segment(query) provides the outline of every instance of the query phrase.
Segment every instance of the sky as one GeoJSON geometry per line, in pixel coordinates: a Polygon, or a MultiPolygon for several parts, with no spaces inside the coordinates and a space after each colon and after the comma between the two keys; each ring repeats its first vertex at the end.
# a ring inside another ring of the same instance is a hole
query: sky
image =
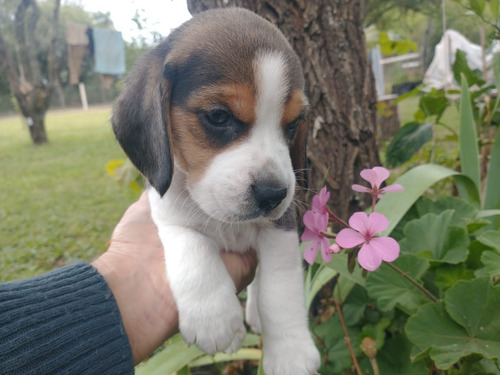
{"type": "Polygon", "coordinates": [[[65,3],[79,4],[88,11],[95,12],[109,12],[116,30],[121,31],[124,39],[129,42],[139,33],[136,25],[132,20],[136,10],[140,10],[141,16],[147,20],[146,27],[151,31],[157,31],[163,36],[167,36],[171,29],[175,28],[191,17],[187,7],[186,0],[66,0],[65,3]]]}

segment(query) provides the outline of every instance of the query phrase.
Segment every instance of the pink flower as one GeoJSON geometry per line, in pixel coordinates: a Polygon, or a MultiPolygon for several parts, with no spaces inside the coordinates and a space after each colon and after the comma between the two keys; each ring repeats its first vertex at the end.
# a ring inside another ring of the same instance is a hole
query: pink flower
{"type": "Polygon", "coordinates": [[[322,259],[326,262],[331,262],[331,254],[328,250],[330,245],[328,238],[325,237],[323,233],[327,229],[328,223],[328,214],[323,214],[309,210],[304,214],[303,221],[305,225],[305,229],[301,237],[302,241],[307,242],[313,241],[304,249],[304,258],[309,264],[313,264],[317,255],[319,248],[321,248],[322,259]]]}
{"type": "Polygon", "coordinates": [[[382,261],[391,262],[395,260],[399,255],[400,248],[398,243],[393,238],[387,237],[377,237],[373,234],[384,231],[388,226],[388,221],[385,216],[377,212],[373,212],[369,215],[363,212],[355,212],[348,221],[351,228],[341,229],[336,238],[336,242],[342,247],[347,248],[351,248],[362,245],[358,255],[358,263],[365,269],[369,271],[374,271],[381,265],[382,261]]]}
{"type": "Polygon", "coordinates": [[[325,186],[320,190],[319,194],[313,196],[312,203],[312,210],[313,212],[317,212],[323,214],[327,213],[327,210],[326,205],[328,201],[330,196],[330,192],[328,192],[326,186],[325,186]]]}
{"type": "Polygon", "coordinates": [[[338,253],[342,251],[342,248],[336,243],[332,244],[329,248],[329,252],[332,253],[338,253]]]}
{"type": "Polygon", "coordinates": [[[380,188],[381,184],[389,177],[390,173],[386,168],[380,167],[375,167],[371,169],[366,169],[362,170],[360,174],[362,178],[369,182],[372,188],[370,188],[357,184],[352,185],[352,190],[359,192],[364,192],[372,194],[375,197],[382,198],[383,193],[390,192],[394,192],[403,191],[403,187],[399,184],[395,184],[389,185],[383,188],[380,188]]]}

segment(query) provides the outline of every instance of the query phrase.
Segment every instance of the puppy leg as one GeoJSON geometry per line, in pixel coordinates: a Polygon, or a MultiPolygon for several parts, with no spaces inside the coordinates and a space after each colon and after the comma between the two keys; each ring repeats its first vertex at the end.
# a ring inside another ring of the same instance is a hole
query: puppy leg
{"type": "Polygon", "coordinates": [[[209,354],[214,354],[220,351],[233,352],[240,348],[246,333],[243,321],[243,312],[236,294],[234,283],[227,272],[218,250],[211,240],[199,233],[188,228],[170,225],[163,227],[160,222],[159,229],[159,234],[164,247],[167,275],[171,289],[175,298],[179,314],[179,329],[186,343],[195,344],[202,350],[209,354]]]}
{"type": "Polygon", "coordinates": [[[281,375],[285,374],[304,375],[314,374],[320,366],[320,358],[318,350],[315,346],[308,328],[307,312],[305,308],[303,278],[303,270],[300,257],[296,231],[285,231],[273,228],[265,230],[260,234],[258,247],[260,272],[259,276],[258,305],[263,334],[264,368],[266,375],[281,375]]]}
{"type": "Polygon", "coordinates": [[[261,269],[257,268],[254,280],[252,282],[247,288],[246,314],[246,321],[252,328],[256,333],[261,333],[261,325],[260,320],[257,303],[259,285],[258,284],[260,270],[261,269]]]}

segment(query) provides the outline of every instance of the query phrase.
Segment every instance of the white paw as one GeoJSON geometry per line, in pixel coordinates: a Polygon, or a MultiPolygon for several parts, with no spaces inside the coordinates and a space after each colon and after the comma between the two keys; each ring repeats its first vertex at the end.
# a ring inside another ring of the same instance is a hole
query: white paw
{"type": "Polygon", "coordinates": [[[291,336],[285,336],[278,338],[270,338],[264,342],[264,354],[263,361],[264,371],[266,375],[309,375],[316,374],[321,364],[320,355],[308,331],[303,334],[291,336]]]}
{"type": "Polygon", "coordinates": [[[243,314],[241,306],[235,294],[220,293],[214,296],[208,296],[195,302],[191,301],[191,305],[186,304],[183,309],[180,304],[178,305],[179,315],[179,329],[185,341],[189,344],[195,344],[202,350],[208,354],[214,355],[217,352],[225,352],[230,353],[234,352],[240,348],[244,339],[246,332],[243,322],[243,314]]]}

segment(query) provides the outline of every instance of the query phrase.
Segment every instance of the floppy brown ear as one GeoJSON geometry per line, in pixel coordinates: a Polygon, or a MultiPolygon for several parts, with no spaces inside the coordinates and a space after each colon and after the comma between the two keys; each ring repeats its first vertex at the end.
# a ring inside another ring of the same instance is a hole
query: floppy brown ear
{"type": "Polygon", "coordinates": [[[170,147],[169,134],[170,118],[169,120],[171,87],[166,66],[164,68],[165,55],[150,52],[141,59],[128,79],[124,90],[115,103],[112,116],[112,126],[117,139],[127,155],[132,162],[158,192],[162,196],[166,193],[171,183],[173,172],[173,158],[170,147]]]}
{"type": "Polygon", "coordinates": [[[308,187],[308,166],[306,153],[307,139],[307,135],[308,129],[306,120],[301,120],[296,132],[290,151],[290,155],[292,162],[293,169],[299,186],[306,188],[308,187]]]}

